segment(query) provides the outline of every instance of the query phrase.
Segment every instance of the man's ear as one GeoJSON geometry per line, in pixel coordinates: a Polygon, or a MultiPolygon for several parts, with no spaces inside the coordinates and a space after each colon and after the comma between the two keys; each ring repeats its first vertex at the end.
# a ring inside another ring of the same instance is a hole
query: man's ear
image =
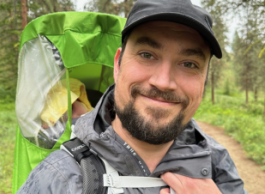
{"type": "Polygon", "coordinates": [[[114,58],[114,70],[113,75],[115,83],[116,83],[116,81],[118,77],[118,75],[120,68],[119,60],[122,48],[118,48],[114,58]]]}

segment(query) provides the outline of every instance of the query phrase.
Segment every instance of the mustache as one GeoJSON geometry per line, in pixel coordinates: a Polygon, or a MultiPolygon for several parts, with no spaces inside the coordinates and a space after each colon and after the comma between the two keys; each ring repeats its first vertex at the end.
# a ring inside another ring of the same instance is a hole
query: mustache
{"type": "Polygon", "coordinates": [[[136,98],[136,96],[140,94],[141,95],[151,98],[158,98],[162,99],[167,102],[179,102],[183,104],[183,108],[186,108],[189,102],[189,100],[188,98],[184,98],[177,95],[174,92],[170,91],[162,91],[157,88],[153,86],[153,87],[149,89],[145,89],[138,85],[134,85],[136,86],[132,86],[131,93],[132,97],[135,98],[136,98]]]}

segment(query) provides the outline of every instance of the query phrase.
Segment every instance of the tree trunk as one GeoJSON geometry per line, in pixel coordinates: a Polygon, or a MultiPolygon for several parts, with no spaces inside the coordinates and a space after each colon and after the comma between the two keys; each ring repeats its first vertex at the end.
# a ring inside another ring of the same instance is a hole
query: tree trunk
{"type": "Polygon", "coordinates": [[[27,0],[21,0],[21,10],[22,14],[21,12],[22,16],[22,31],[24,29],[27,24],[27,0]]]}
{"type": "Polygon", "coordinates": [[[263,115],[265,118],[265,97],[264,100],[264,108],[263,115]]]}
{"type": "Polygon", "coordinates": [[[124,8],[125,18],[129,17],[128,16],[128,0],[124,0],[124,8]]]}
{"type": "Polygon", "coordinates": [[[215,100],[214,89],[214,84],[215,86],[214,79],[214,71],[212,71],[211,74],[211,90],[212,104],[213,106],[215,104],[215,100]]]}
{"type": "Polygon", "coordinates": [[[14,28],[16,31],[17,27],[17,0],[14,0],[14,21],[13,19],[14,23],[14,28]]]}
{"type": "MultiPolygon", "coordinates": [[[[10,23],[10,28],[11,28],[11,30],[14,30],[14,25],[13,25],[14,23],[13,22],[10,23]]],[[[15,39],[16,38],[15,35],[12,35],[12,41],[15,41],[15,39]]],[[[10,18],[12,18],[12,11],[11,10],[9,14],[10,14],[10,18]]],[[[15,18],[13,18],[14,20],[15,18]]],[[[13,16],[13,17],[15,17],[13,16]]]]}
{"type": "Polygon", "coordinates": [[[102,12],[104,13],[108,13],[107,8],[107,7],[111,2],[111,0],[107,0],[104,4],[102,8],[102,12]]]}
{"type": "MultiPolygon", "coordinates": [[[[14,24],[14,22],[11,22],[10,25],[10,29],[13,30],[15,29],[14,24]]],[[[13,18],[13,20],[17,20],[16,19],[14,15],[12,15],[12,11],[10,11],[10,18],[13,18]]],[[[13,34],[11,37],[13,42],[17,41],[16,40],[16,36],[13,34]]]]}
{"type": "Polygon", "coordinates": [[[257,102],[258,96],[258,89],[259,88],[255,87],[254,92],[254,96],[255,102],[257,102]]]}
{"type": "Polygon", "coordinates": [[[246,81],[245,79],[246,83],[246,87],[245,85],[246,89],[246,104],[248,104],[248,69],[247,67],[246,76],[246,81]]]}
{"type": "Polygon", "coordinates": [[[56,5],[56,1],[54,0],[53,1],[53,12],[57,12],[56,5]]]}

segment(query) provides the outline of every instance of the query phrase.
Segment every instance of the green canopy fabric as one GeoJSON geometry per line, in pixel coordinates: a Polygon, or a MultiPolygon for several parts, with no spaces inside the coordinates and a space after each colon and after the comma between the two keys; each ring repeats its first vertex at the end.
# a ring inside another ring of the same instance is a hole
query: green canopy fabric
{"type": "MultiPolygon", "coordinates": [[[[116,16],[107,14],[83,12],[63,12],[61,13],[54,13],[37,18],[29,23],[24,30],[21,37],[20,50],[30,41],[42,36],[46,37],[59,51],[64,65],[66,69],[66,79],[68,82],[68,117],[71,117],[71,106],[69,86],[69,77],[76,78],[85,83],[87,89],[97,90],[103,93],[113,82],[112,73],[113,61],[117,48],[121,46],[121,32],[127,19],[116,16]]],[[[17,129],[13,178],[13,186],[12,193],[15,193],[25,181],[30,171],[50,153],[58,149],[62,143],[70,138],[71,130],[71,121],[69,121],[63,134],[53,147],[52,149],[45,149],[37,146],[24,137],[19,125],[17,129]]],[[[38,60],[36,60],[36,67],[38,64],[38,60]]]]}

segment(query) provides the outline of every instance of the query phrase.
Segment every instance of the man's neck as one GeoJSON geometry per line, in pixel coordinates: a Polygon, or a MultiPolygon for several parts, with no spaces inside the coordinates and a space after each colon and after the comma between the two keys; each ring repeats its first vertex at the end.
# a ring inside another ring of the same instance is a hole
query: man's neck
{"type": "Polygon", "coordinates": [[[121,122],[117,116],[116,116],[114,120],[112,122],[112,126],[114,130],[126,143],[130,145],[130,147],[134,149],[134,150],[144,161],[148,167],[150,172],[152,173],[165,155],[170,147],[172,145],[173,141],[163,144],[157,145],[150,144],[139,140],[131,136],[131,135],[127,130],[123,128],[121,122]]]}

